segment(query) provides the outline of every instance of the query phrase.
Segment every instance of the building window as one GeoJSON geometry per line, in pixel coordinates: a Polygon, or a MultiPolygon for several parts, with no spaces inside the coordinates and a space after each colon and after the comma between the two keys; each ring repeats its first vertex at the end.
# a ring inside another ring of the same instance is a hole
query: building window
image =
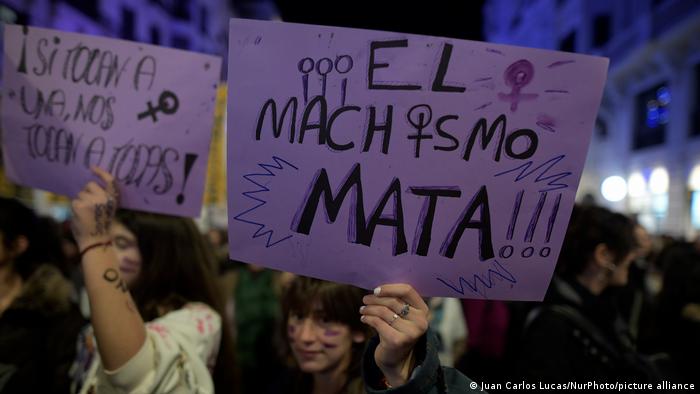
{"type": "Polygon", "coordinates": [[[126,7],[122,7],[121,14],[121,29],[120,34],[121,38],[132,40],[135,38],[134,30],[135,22],[135,16],[134,12],[130,9],[126,7]]]}
{"type": "Polygon", "coordinates": [[[173,34],[171,43],[173,47],[180,49],[188,50],[190,47],[190,42],[188,38],[188,37],[177,34],[173,34]]]}
{"type": "Polygon", "coordinates": [[[190,19],[189,8],[190,0],[173,0],[171,3],[171,14],[176,18],[189,21],[190,19]]]}
{"type": "Polygon", "coordinates": [[[607,14],[600,14],[595,17],[593,23],[593,47],[598,48],[603,46],[609,41],[610,37],[611,17],[607,14]]]}
{"type": "Polygon", "coordinates": [[[208,27],[209,19],[208,10],[205,6],[201,6],[200,9],[199,27],[200,33],[204,35],[208,35],[208,27]]]}
{"type": "Polygon", "coordinates": [[[576,40],[576,33],[577,32],[573,31],[572,32],[568,34],[565,38],[561,40],[559,46],[559,50],[567,52],[575,52],[576,46],[575,44],[576,40]]]}
{"type": "Polygon", "coordinates": [[[72,6],[72,7],[86,15],[96,21],[99,17],[98,6],[98,2],[89,0],[67,0],[66,2],[72,6]]]}
{"type": "Polygon", "coordinates": [[[656,145],[663,144],[665,140],[666,126],[669,120],[669,106],[671,99],[671,94],[665,82],[654,87],[639,94],[636,99],[635,104],[635,127],[633,141],[633,149],[639,149],[656,145]]]}
{"type": "Polygon", "coordinates": [[[160,45],[161,43],[161,35],[160,30],[157,26],[153,25],[152,25],[149,30],[150,38],[150,42],[155,45],[160,45]]]}
{"type": "Polygon", "coordinates": [[[690,112],[691,116],[691,120],[690,125],[691,125],[690,134],[694,136],[700,135],[700,64],[697,64],[694,69],[695,89],[694,96],[694,104],[690,112]]]}

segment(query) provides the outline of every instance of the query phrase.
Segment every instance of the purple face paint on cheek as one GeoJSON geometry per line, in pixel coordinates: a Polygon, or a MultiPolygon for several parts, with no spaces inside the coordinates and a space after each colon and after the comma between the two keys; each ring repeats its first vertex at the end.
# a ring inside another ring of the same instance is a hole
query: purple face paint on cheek
{"type": "Polygon", "coordinates": [[[294,335],[296,331],[296,326],[291,324],[289,324],[287,328],[287,332],[289,337],[295,336],[294,335]]]}
{"type": "Polygon", "coordinates": [[[323,335],[329,337],[334,337],[340,335],[340,331],[338,331],[330,329],[325,329],[323,335]]]}
{"type": "MultiPolygon", "coordinates": [[[[324,338],[331,339],[333,339],[341,334],[341,332],[336,330],[329,329],[325,329],[323,333],[324,338]]],[[[338,345],[333,343],[325,342],[324,340],[323,344],[324,348],[329,349],[333,349],[338,347],[338,345]]]]}

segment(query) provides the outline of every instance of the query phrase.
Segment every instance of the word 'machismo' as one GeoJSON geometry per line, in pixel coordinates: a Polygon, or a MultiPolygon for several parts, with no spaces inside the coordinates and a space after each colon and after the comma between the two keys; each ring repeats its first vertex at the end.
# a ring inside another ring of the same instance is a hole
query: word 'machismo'
{"type": "MultiPolygon", "coordinates": [[[[343,106],[329,113],[327,102],[323,96],[316,96],[305,107],[301,116],[301,120],[297,122],[299,105],[297,97],[291,97],[280,112],[274,99],[267,100],[262,107],[257,122],[255,135],[257,140],[261,140],[265,126],[269,124],[274,138],[280,138],[286,124],[288,133],[288,142],[303,144],[308,133],[315,132],[317,145],[326,145],[331,149],[338,152],[347,151],[356,147],[355,141],[338,141],[333,135],[333,125],[341,115],[354,112],[357,122],[353,123],[362,139],[361,152],[369,152],[373,143],[375,134],[381,134],[381,154],[389,154],[394,122],[394,105],[386,105],[380,120],[376,106],[367,106],[367,116],[362,115],[363,108],[353,105],[343,106]]],[[[510,158],[523,160],[535,155],[539,140],[537,135],[533,130],[524,128],[506,132],[507,118],[505,114],[501,114],[489,125],[487,118],[479,118],[469,132],[462,156],[463,160],[469,161],[475,144],[479,137],[482,151],[487,148],[496,135],[498,135],[493,159],[498,162],[504,152],[510,158]],[[524,144],[517,141],[524,140],[524,144]]],[[[426,103],[411,108],[405,116],[415,129],[415,134],[408,134],[406,138],[414,144],[415,158],[419,158],[422,140],[434,140],[432,148],[436,151],[455,151],[461,146],[455,131],[447,130],[447,122],[459,121],[459,116],[451,114],[440,116],[434,124],[430,125],[432,110],[426,103]],[[414,112],[422,107],[431,116],[419,116],[417,121],[412,120],[414,112]]]]}

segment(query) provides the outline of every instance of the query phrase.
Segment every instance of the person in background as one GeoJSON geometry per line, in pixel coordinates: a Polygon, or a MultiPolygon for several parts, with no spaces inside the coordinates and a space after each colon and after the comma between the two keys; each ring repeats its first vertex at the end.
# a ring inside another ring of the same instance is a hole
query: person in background
{"type": "Polygon", "coordinates": [[[681,380],[687,383],[694,383],[696,388],[700,385],[700,379],[698,375],[700,368],[700,253],[691,243],[681,242],[676,242],[665,248],[659,255],[659,265],[664,267],[664,277],[662,289],[659,298],[658,318],[655,320],[658,331],[657,342],[660,350],[668,353],[681,380]]]}
{"type": "Polygon", "coordinates": [[[445,366],[454,367],[456,361],[460,359],[466,349],[468,333],[464,313],[459,299],[446,297],[432,297],[428,303],[431,310],[430,319],[430,324],[438,337],[439,347],[438,353],[441,365],[445,366]]]}
{"type": "Polygon", "coordinates": [[[635,257],[630,265],[627,284],[617,288],[612,296],[615,303],[630,332],[634,344],[640,349],[648,349],[653,335],[655,300],[655,295],[648,286],[648,279],[653,273],[654,269],[649,257],[652,253],[652,240],[648,232],[642,225],[635,223],[634,232],[636,242],[638,246],[635,257]]]}
{"type": "Polygon", "coordinates": [[[84,321],[77,307],[71,300],[73,292],[70,284],[57,267],[62,261],[59,250],[47,246],[59,244],[58,239],[54,239],[50,219],[38,218],[33,211],[14,199],[0,198],[0,393],[68,393],[69,382],[68,371],[75,354],[75,342],[84,321]]]}
{"type": "Polygon", "coordinates": [[[258,393],[260,382],[284,368],[277,357],[280,343],[271,340],[275,335],[281,319],[279,272],[255,265],[238,263],[236,286],[233,290],[235,310],[236,359],[241,372],[241,385],[242,393],[258,393]]]}
{"type": "Polygon", "coordinates": [[[283,297],[283,319],[290,357],[293,367],[289,376],[280,380],[282,386],[273,388],[274,392],[329,394],[379,393],[386,391],[393,393],[424,393],[469,392],[471,381],[451,368],[440,367],[437,351],[437,340],[433,334],[428,332],[428,307],[415,290],[407,284],[389,284],[376,288],[373,294],[352,286],[298,276],[292,280],[283,297]]]}
{"type": "Polygon", "coordinates": [[[511,323],[511,314],[505,300],[463,299],[462,306],[469,331],[465,354],[457,364],[458,369],[464,372],[469,371],[470,376],[478,381],[491,382],[503,382],[506,362],[506,352],[508,340],[508,330],[511,323]]]}
{"type": "Polygon", "coordinates": [[[629,267],[636,255],[635,225],[629,218],[600,207],[591,206],[587,207],[575,207],[566,233],[555,274],[545,298],[544,305],[533,310],[526,325],[517,363],[518,373],[527,381],[567,382],[572,381],[584,382],[593,380],[601,382],[626,381],[644,383],[652,382],[655,378],[652,366],[635,351],[628,329],[610,301],[603,295],[606,290],[626,284],[629,267]]]}
{"type": "Polygon", "coordinates": [[[73,371],[76,389],[81,393],[100,392],[160,393],[182,392],[213,393],[215,388],[217,392],[230,393],[235,391],[233,355],[229,328],[222,316],[221,298],[216,287],[214,260],[194,222],[190,219],[161,215],[121,211],[115,216],[118,197],[113,177],[99,168],[94,168],[102,183],[89,182],[72,202],[74,236],[79,247],[85,282],[91,308],[92,333],[87,333],[73,371]]]}

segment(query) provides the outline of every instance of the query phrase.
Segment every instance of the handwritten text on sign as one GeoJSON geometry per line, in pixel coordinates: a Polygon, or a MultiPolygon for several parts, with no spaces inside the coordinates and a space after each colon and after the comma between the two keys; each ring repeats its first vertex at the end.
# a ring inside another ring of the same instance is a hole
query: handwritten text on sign
{"type": "Polygon", "coordinates": [[[292,272],[370,288],[383,283],[410,282],[425,296],[487,297],[497,299],[541,300],[551,277],[571,211],[605,79],[608,60],[590,56],[404,34],[316,26],[232,20],[230,33],[228,175],[231,258],[292,272]]]}
{"type": "Polygon", "coordinates": [[[199,215],[206,169],[216,88],[220,70],[220,58],[118,40],[8,24],[5,28],[3,126],[3,150],[8,177],[21,184],[73,196],[92,178],[89,167],[98,165],[115,175],[120,191],[120,204],[128,208],[192,216],[199,215]]]}

